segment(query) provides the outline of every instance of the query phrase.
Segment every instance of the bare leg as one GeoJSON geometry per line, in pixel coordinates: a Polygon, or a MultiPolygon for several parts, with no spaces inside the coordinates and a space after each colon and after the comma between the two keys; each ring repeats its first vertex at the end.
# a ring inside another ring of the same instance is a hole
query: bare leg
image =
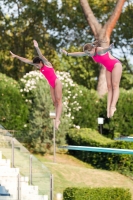
{"type": "Polygon", "coordinates": [[[55,95],[56,107],[56,118],[55,123],[55,127],[57,130],[60,123],[60,118],[62,111],[62,84],[60,80],[58,79],[56,79],[55,91],[55,95]]]}
{"type": "Polygon", "coordinates": [[[55,107],[56,110],[56,105],[55,96],[55,92],[54,87],[53,89],[50,85],[50,90],[51,96],[53,103],[53,104],[55,107]]]}
{"type": "Polygon", "coordinates": [[[122,65],[119,63],[117,63],[114,68],[112,72],[112,80],[113,92],[113,96],[110,108],[110,117],[111,117],[113,116],[115,111],[116,111],[116,106],[119,96],[119,86],[121,78],[122,72],[122,65]]]}
{"type": "Polygon", "coordinates": [[[108,91],[107,104],[107,116],[109,119],[110,115],[110,110],[112,99],[113,92],[112,89],[113,89],[112,86],[112,77],[111,72],[106,70],[106,78],[108,91]]]}

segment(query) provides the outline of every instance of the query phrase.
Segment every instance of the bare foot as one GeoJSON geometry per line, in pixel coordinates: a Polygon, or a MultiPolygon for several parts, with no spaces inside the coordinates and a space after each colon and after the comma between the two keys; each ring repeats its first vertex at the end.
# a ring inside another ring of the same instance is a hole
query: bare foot
{"type": "Polygon", "coordinates": [[[116,107],[111,107],[110,110],[110,117],[113,117],[115,110],[116,112],[116,107]]]}
{"type": "Polygon", "coordinates": [[[55,129],[58,130],[60,130],[58,128],[60,124],[60,120],[55,120],[55,129]]]}

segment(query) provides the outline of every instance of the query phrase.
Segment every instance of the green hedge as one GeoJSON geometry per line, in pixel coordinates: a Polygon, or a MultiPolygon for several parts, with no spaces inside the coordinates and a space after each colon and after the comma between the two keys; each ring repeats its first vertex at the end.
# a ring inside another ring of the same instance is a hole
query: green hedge
{"type": "Polygon", "coordinates": [[[117,188],[66,188],[63,193],[63,200],[131,200],[131,192],[130,194],[129,189],[117,188]]]}
{"type": "MultiPolygon", "coordinates": [[[[128,175],[128,173],[131,177],[133,170],[133,155],[106,153],[99,153],[83,151],[75,151],[70,150],[69,153],[73,155],[79,159],[85,162],[92,164],[94,167],[109,170],[116,170],[124,174],[128,175]]],[[[84,146],[103,147],[110,148],[129,149],[133,149],[133,143],[130,142],[116,141],[109,139],[103,136],[96,131],[91,129],[81,129],[79,130],[75,129],[71,129],[69,133],[67,135],[67,141],[68,145],[84,146]]]]}

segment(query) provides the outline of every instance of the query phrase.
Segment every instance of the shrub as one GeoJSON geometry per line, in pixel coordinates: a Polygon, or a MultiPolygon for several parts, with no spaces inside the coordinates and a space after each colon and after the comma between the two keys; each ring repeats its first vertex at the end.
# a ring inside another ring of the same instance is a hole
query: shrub
{"type": "Polygon", "coordinates": [[[98,200],[131,200],[131,192],[130,194],[129,189],[119,188],[66,188],[63,193],[63,199],[66,200],[98,200]]]}
{"type": "Polygon", "coordinates": [[[9,130],[21,131],[25,131],[26,128],[25,125],[27,123],[28,117],[29,114],[27,105],[25,103],[19,90],[20,90],[19,85],[14,79],[10,78],[3,74],[0,74],[0,83],[1,81],[0,88],[0,124],[9,130]]]}

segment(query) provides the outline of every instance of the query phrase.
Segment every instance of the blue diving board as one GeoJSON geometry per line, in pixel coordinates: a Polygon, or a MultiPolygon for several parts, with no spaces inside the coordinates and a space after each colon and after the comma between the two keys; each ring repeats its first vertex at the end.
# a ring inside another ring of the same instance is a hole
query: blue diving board
{"type": "Polygon", "coordinates": [[[133,142],[133,137],[128,137],[130,136],[126,137],[128,136],[123,137],[125,136],[117,138],[113,139],[115,140],[126,141],[133,142]]]}
{"type": "Polygon", "coordinates": [[[101,152],[110,153],[125,154],[133,154],[133,148],[132,150],[130,149],[121,149],[111,148],[97,147],[83,146],[73,146],[69,145],[71,146],[67,145],[69,146],[60,146],[59,148],[63,149],[72,150],[88,151],[93,152],[101,152]]]}

